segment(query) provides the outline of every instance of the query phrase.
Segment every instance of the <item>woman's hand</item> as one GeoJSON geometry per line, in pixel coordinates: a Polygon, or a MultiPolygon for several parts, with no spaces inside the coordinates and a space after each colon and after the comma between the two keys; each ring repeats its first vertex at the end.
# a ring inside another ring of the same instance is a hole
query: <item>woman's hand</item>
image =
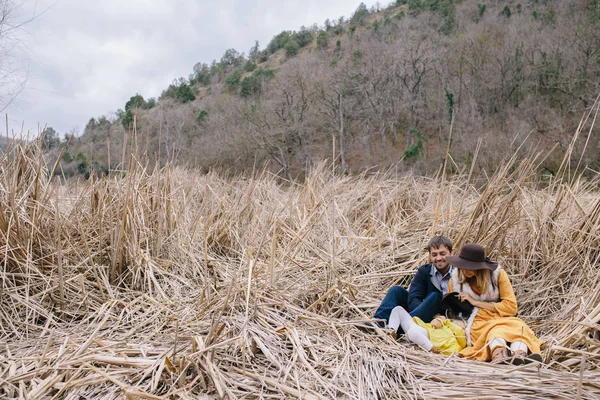
{"type": "Polygon", "coordinates": [[[471,295],[465,292],[460,292],[458,296],[458,297],[461,302],[468,301],[472,306],[476,307],[494,312],[497,312],[494,303],[490,302],[482,301],[475,300],[471,295]]]}
{"type": "Polygon", "coordinates": [[[458,296],[459,300],[462,302],[467,301],[473,305],[474,305],[475,300],[471,297],[471,295],[465,292],[460,292],[458,296]]]}

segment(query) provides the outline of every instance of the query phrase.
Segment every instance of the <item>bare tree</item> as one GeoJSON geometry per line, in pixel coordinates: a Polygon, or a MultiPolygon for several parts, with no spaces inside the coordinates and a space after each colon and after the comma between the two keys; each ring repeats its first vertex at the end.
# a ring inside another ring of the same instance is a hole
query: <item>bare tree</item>
{"type": "Polygon", "coordinates": [[[27,64],[27,53],[19,35],[22,31],[23,26],[27,24],[38,16],[34,15],[28,18],[21,18],[19,14],[21,10],[22,2],[16,2],[12,0],[0,0],[0,112],[2,112],[9,106],[24,89],[29,75],[29,68],[27,64]]]}

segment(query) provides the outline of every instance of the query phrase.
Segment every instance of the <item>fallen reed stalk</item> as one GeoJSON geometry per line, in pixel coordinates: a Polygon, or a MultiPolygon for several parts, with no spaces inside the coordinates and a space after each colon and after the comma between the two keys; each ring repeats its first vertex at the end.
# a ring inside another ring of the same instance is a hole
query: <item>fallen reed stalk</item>
{"type": "Polygon", "coordinates": [[[296,397],[301,398],[543,398],[599,398],[600,244],[600,195],[597,179],[574,179],[564,161],[565,180],[540,181],[537,159],[510,159],[483,183],[470,175],[443,178],[399,177],[386,173],[350,177],[333,175],[327,164],[316,167],[303,184],[280,184],[277,178],[263,171],[256,178],[226,177],[167,166],[151,172],[124,151],[128,166],[125,176],[97,177],[77,186],[48,181],[36,144],[15,143],[10,155],[0,157],[0,303],[0,396],[42,398],[197,398],[203,395],[222,398],[296,397]],[[500,366],[425,353],[404,341],[394,342],[381,331],[361,331],[391,284],[406,285],[417,267],[427,259],[423,249],[438,211],[437,228],[455,239],[458,245],[472,240],[484,244],[511,275],[519,302],[520,314],[546,342],[543,366],[500,366]]]}

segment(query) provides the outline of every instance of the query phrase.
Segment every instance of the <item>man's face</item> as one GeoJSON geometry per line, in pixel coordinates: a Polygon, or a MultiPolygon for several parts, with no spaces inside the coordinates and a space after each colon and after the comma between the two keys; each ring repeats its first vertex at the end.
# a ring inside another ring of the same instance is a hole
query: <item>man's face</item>
{"type": "Polygon", "coordinates": [[[429,249],[431,263],[433,263],[437,270],[443,273],[447,272],[448,268],[449,268],[449,264],[446,260],[446,256],[450,256],[454,254],[446,246],[442,245],[442,246],[435,248],[433,247],[429,249]]]}

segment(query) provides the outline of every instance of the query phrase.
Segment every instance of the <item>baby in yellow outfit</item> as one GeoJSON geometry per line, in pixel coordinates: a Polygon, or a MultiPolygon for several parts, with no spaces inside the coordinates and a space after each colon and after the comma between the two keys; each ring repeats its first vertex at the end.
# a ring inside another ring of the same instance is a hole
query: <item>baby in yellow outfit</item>
{"type": "Polygon", "coordinates": [[[451,320],[439,315],[435,317],[431,323],[426,323],[417,317],[411,317],[409,313],[403,308],[399,306],[392,310],[389,321],[389,327],[397,330],[400,325],[410,341],[418,345],[426,351],[439,352],[447,355],[458,352],[466,347],[465,323],[461,320],[451,320]]]}

